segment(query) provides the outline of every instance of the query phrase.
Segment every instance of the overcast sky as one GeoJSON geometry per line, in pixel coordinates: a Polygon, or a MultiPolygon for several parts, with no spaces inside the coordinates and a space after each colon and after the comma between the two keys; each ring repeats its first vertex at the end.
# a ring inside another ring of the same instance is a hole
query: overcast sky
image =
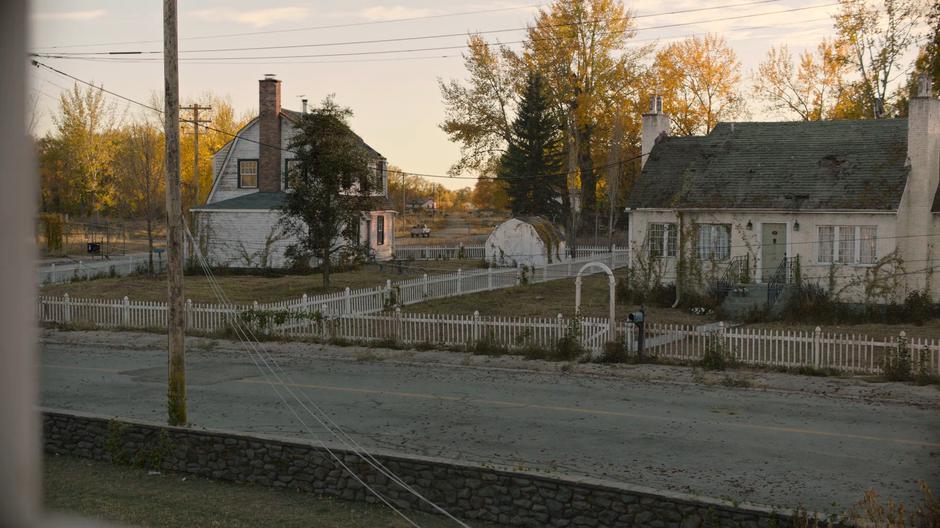
{"type": "MultiPolygon", "coordinates": [[[[300,55],[322,56],[220,64],[201,61],[180,63],[180,90],[184,100],[209,91],[229,97],[239,112],[258,108],[257,79],[270,72],[282,80],[282,105],[299,110],[301,94],[315,102],[334,92],[339,103],[354,109],[353,128],[392,163],[412,172],[444,174],[457,158],[459,149],[438,128],[444,112],[436,79],[465,78],[460,49],[370,55],[325,57],[321,55],[383,50],[464,46],[465,36],[434,39],[279,50],[183,53],[183,57],[230,57],[300,55]]],[[[468,3],[421,0],[393,0],[389,3],[350,0],[313,2],[225,0],[180,1],[180,51],[222,48],[291,45],[392,38],[518,28],[530,23],[538,3],[521,0],[482,0],[468,3]],[[346,24],[356,25],[219,38],[187,39],[223,34],[295,29],[346,24]],[[498,11],[373,24],[364,23],[483,10],[498,11]]],[[[678,37],[709,32],[721,33],[738,55],[747,77],[771,46],[786,43],[796,52],[832,34],[833,0],[786,0],[693,13],[642,17],[638,21],[638,39],[666,42],[678,37]],[[714,20],[808,6],[826,6],[803,11],[730,20],[714,20]],[[691,22],[696,24],[669,28],[641,30],[648,27],[691,22]]],[[[39,0],[33,3],[33,45],[36,50],[47,52],[158,50],[162,49],[162,1],[39,0]]],[[[106,89],[146,102],[154,91],[162,92],[162,63],[158,56],[144,57],[157,60],[131,63],[49,59],[44,62],[81,78],[103,84],[106,89]]],[[[49,129],[58,93],[72,82],[51,72],[33,69],[33,85],[39,94],[39,134],[49,129]]],[[[665,1],[644,0],[626,3],[639,16],[686,9],[741,4],[749,0],[665,1]]],[[[523,31],[510,31],[486,36],[506,42],[524,39],[523,31]]],[[[455,189],[473,183],[467,180],[435,180],[455,189]]],[[[754,117],[768,118],[757,104],[750,105],[754,117]]]]}

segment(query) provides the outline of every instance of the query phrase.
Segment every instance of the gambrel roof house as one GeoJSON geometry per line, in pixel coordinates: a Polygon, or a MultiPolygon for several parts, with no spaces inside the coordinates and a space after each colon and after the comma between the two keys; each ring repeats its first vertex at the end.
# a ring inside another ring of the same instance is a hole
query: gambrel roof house
{"type": "MultiPolygon", "coordinates": [[[[280,209],[289,191],[286,176],[292,168],[294,155],[288,148],[303,113],[281,108],[281,81],[266,75],[259,83],[259,116],[250,121],[225,145],[213,157],[213,185],[205,205],[193,208],[200,246],[213,265],[239,267],[282,267],[288,265],[283,253],[294,241],[278,228],[280,209]]],[[[395,211],[387,197],[387,160],[362,140],[362,145],[372,155],[370,166],[376,173],[376,209],[363,214],[359,228],[359,241],[370,248],[376,259],[387,260],[393,257],[395,211]]]]}
{"type": "Polygon", "coordinates": [[[667,282],[675,279],[677,259],[686,258],[700,274],[702,286],[753,283],[774,286],[792,281],[798,260],[801,278],[832,289],[842,300],[887,302],[902,299],[911,290],[928,290],[934,299],[940,299],[940,275],[933,279],[932,269],[940,266],[940,193],[940,101],[932,97],[928,80],[922,79],[918,97],[912,98],[908,118],[803,122],[762,122],[720,123],[706,136],[669,137],[669,117],[662,113],[661,98],[654,98],[650,112],[643,115],[643,164],[641,174],[628,200],[629,234],[635,259],[641,259],[643,268],[667,282]]]}

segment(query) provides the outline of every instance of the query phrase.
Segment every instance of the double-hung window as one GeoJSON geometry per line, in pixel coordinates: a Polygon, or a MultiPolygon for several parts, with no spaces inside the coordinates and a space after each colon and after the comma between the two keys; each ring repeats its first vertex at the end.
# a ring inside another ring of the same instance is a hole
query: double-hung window
{"type": "Polygon", "coordinates": [[[856,264],[867,265],[874,264],[877,260],[877,226],[862,226],[840,225],[838,226],[818,226],[817,257],[817,262],[821,263],[856,264]]]}
{"type": "Polygon", "coordinates": [[[258,188],[258,159],[238,159],[238,188],[258,188]]]}
{"type": "Polygon", "coordinates": [[[677,252],[677,227],[675,223],[649,223],[647,238],[649,254],[650,257],[675,257],[677,252]]]}
{"type": "Polygon", "coordinates": [[[385,219],[384,215],[376,216],[376,241],[377,245],[385,245],[385,219]]]}
{"type": "Polygon", "coordinates": [[[730,258],[730,250],[731,228],[730,224],[698,224],[698,258],[701,260],[707,260],[722,261],[730,258]]]}

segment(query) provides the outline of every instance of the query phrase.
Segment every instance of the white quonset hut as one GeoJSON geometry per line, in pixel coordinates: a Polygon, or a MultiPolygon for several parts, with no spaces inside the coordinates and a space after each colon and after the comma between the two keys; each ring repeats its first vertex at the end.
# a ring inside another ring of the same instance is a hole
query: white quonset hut
{"type": "Polygon", "coordinates": [[[539,266],[562,261],[567,258],[564,237],[561,231],[549,221],[541,217],[517,217],[506,221],[496,227],[486,240],[485,247],[485,257],[487,262],[499,266],[539,266]]]}

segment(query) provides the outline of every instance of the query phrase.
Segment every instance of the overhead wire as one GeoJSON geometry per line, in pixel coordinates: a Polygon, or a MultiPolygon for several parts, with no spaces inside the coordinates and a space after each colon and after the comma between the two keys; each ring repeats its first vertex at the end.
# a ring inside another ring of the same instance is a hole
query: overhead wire
{"type": "MultiPolygon", "coordinates": [[[[294,55],[256,56],[250,58],[259,60],[282,59],[344,57],[437,51],[467,49],[467,44],[458,45],[389,50],[377,50],[294,55]]],[[[709,19],[696,21],[667,24],[642,28],[628,28],[621,31],[615,31],[606,33],[624,33],[677,27],[774,15],[835,6],[839,3],[827,3],[775,11],[709,19]]],[[[65,59],[82,55],[89,56],[95,56],[102,53],[113,56],[114,52],[94,52],[86,53],[76,52],[72,55],[61,53],[29,53],[35,57],[65,59]]],[[[184,58],[180,60],[212,60],[216,61],[237,60],[244,60],[249,57],[242,56],[226,57],[213,56],[209,57],[184,58]]],[[[483,42],[486,47],[526,43],[532,39],[506,42],[483,42]]],[[[318,45],[297,45],[284,47],[309,47],[318,45]]],[[[556,38],[535,39],[536,40],[546,40],[554,42],[556,38]]],[[[245,48],[234,51],[247,51],[253,48],[245,48]]],[[[119,52],[118,55],[127,55],[127,52],[119,52]]],[[[575,34],[564,38],[576,38],[575,34]]],[[[440,38],[431,35],[429,38],[440,38]]],[[[257,47],[253,50],[265,49],[257,47]]],[[[151,53],[163,53],[155,51],[151,53]]],[[[141,58],[141,61],[149,59],[141,58]]],[[[146,54],[142,52],[135,54],[146,54]]]]}
{"type": "MultiPolygon", "coordinates": [[[[314,411],[310,410],[296,395],[291,387],[294,383],[290,376],[259,341],[251,328],[241,323],[237,317],[233,319],[237,334],[243,343],[250,345],[281,386],[325,429],[351,451],[379,472],[426,504],[464,528],[470,527],[409,485],[384,465],[350,436],[305,392],[301,390],[301,394],[314,411]]],[[[198,260],[217,298],[225,305],[232,305],[221,286],[215,280],[211,270],[188,226],[184,229],[191,242],[198,260]]],[[[324,444],[319,443],[349,472],[362,484],[394,511],[414,526],[418,525],[385,500],[383,496],[366,484],[324,444]]],[[[265,370],[255,363],[263,375],[265,370]]],[[[277,393],[275,385],[271,385],[277,393]]],[[[290,405],[282,398],[285,404],[290,405]]]]}
{"type": "MultiPolygon", "coordinates": [[[[411,21],[490,13],[538,7],[546,4],[539,3],[480,10],[407,17],[402,17],[393,19],[368,21],[281,29],[275,30],[261,30],[257,31],[182,37],[178,40],[201,40],[285,33],[308,31],[314,30],[344,28],[371,25],[397,23],[411,21]]],[[[120,45],[154,43],[161,43],[163,40],[140,40],[136,41],[111,42],[92,44],[75,44],[37,47],[37,49],[60,49],[80,47],[93,47],[113,45],[120,45]]]]}
{"type": "MultiPolygon", "coordinates": [[[[343,46],[384,43],[459,37],[465,37],[469,33],[475,35],[480,35],[524,31],[529,31],[530,27],[509,28],[452,33],[362,40],[283,45],[255,46],[182,50],[178,53],[211,53],[235,51],[249,51],[343,46]]],[[[757,0],[741,3],[656,13],[639,16],[614,17],[607,19],[593,19],[582,21],[543,25],[539,28],[555,28],[577,26],[617,20],[632,20],[637,18],[654,17],[756,5],[779,2],[781,0],[757,0]]],[[[163,50],[119,50],[121,51],[63,52],[57,54],[62,56],[83,55],[163,55],[163,50]]],[[[623,31],[641,31],[694,24],[699,22],[689,22],[659,26],[654,26],[643,28],[630,28],[623,31]]],[[[767,13],[772,14],[791,11],[786,10],[767,13]]],[[[761,14],[744,16],[762,16],[761,14]]],[[[702,21],[709,22],[723,19],[702,21]]]]}
{"type": "MultiPolygon", "coordinates": [[[[156,112],[162,115],[164,111],[126,96],[117,93],[95,84],[33,59],[32,64],[37,67],[42,67],[83,84],[128,102],[156,112]]],[[[276,145],[267,144],[258,140],[234,133],[219,129],[203,123],[198,123],[196,126],[237,139],[257,144],[261,146],[298,155],[296,151],[276,145]]],[[[395,174],[403,173],[414,176],[454,179],[479,179],[478,177],[447,175],[434,175],[423,173],[415,173],[396,170],[395,174]]],[[[648,155],[650,153],[644,153],[624,160],[595,166],[596,170],[633,161],[648,155]]],[[[544,177],[552,177],[565,176],[577,173],[580,169],[568,170],[568,171],[545,174],[544,177]]],[[[180,122],[195,123],[191,120],[188,120],[181,117],[180,122]]]]}

